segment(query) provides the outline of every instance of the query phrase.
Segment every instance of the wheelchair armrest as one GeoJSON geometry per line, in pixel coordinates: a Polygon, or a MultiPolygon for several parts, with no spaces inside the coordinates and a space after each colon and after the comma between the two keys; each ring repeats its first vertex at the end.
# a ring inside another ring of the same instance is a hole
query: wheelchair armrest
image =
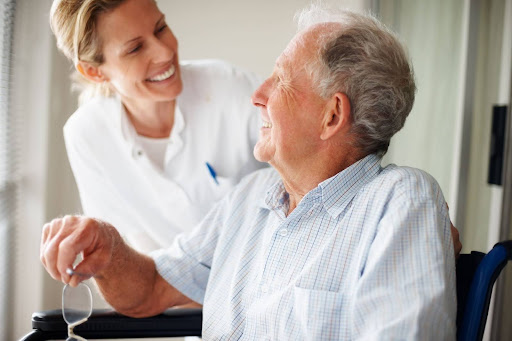
{"type": "Polygon", "coordinates": [[[482,340],[485,328],[493,286],[498,277],[503,269],[512,258],[512,240],[508,240],[496,244],[489,252],[479,263],[473,276],[465,305],[464,313],[461,325],[457,337],[460,340],[482,340]]]}
{"type": "MultiPolygon", "coordinates": [[[[112,310],[106,309],[95,309],[89,319],[84,323],[74,328],[75,333],[87,339],[132,338],[161,337],[201,336],[202,318],[202,309],[198,308],[192,309],[169,309],[161,314],[152,317],[144,318],[133,318],[122,315],[112,310]]],[[[56,339],[65,339],[67,336],[67,325],[63,319],[61,309],[37,312],[32,315],[32,322],[33,332],[24,337],[21,341],[56,339]]]]}

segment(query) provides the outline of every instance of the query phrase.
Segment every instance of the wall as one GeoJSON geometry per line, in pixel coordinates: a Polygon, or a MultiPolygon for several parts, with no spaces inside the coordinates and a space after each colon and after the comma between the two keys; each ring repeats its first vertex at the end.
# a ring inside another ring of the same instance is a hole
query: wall
{"type": "Polygon", "coordinates": [[[383,162],[412,166],[425,170],[434,176],[442,188],[443,193],[453,212],[456,207],[454,197],[450,190],[453,182],[452,173],[452,160],[457,153],[455,149],[457,137],[455,133],[457,122],[458,105],[462,86],[460,78],[463,71],[461,67],[463,55],[463,13],[464,3],[460,1],[446,1],[440,0],[426,1],[411,1],[392,0],[388,1],[379,1],[379,14],[384,22],[395,30],[407,47],[414,68],[417,90],[414,106],[402,130],[393,137],[388,151],[383,162]]]}
{"type": "MultiPolygon", "coordinates": [[[[158,5],[166,16],[167,22],[177,37],[180,43],[180,59],[220,58],[252,71],[263,77],[270,75],[276,59],[296,32],[296,26],[293,20],[295,13],[309,4],[311,0],[285,0],[273,1],[269,0],[257,1],[223,0],[212,1],[208,0],[190,0],[186,1],[168,0],[159,0],[158,5]]],[[[360,11],[366,6],[367,0],[323,0],[327,4],[340,4],[345,7],[360,11]]]]}

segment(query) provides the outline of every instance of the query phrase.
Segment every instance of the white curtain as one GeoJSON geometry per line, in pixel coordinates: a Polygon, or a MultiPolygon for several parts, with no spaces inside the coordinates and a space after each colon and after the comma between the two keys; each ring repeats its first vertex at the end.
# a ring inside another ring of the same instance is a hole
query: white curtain
{"type": "Polygon", "coordinates": [[[453,194],[450,190],[451,186],[452,161],[454,157],[456,117],[459,104],[462,51],[463,17],[464,0],[451,1],[437,0],[423,1],[383,0],[375,2],[375,9],[383,22],[398,33],[407,48],[413,63],[418,90],[414,107],[407,120],[404,128],[392,139],[390,147],[385,159],[385,163],[393,163],[421,168],[433,175],[439,183],[448,202],[453,194]]]}
{"type": "Polygon", "coordinates": [[[11,299],[13,290],[12,283],[14,269],[12,259],[15,248],[13,244],[17,217],[17,203],[19,183],[18,160],[19,145],[17,142],[18,122],[11,105],[11,80],[12,70],[11,61],[15,0],[0,0],[0,339],[7,340],[11,330],[11,324],[9,318],[13,304],[11,299]]]}

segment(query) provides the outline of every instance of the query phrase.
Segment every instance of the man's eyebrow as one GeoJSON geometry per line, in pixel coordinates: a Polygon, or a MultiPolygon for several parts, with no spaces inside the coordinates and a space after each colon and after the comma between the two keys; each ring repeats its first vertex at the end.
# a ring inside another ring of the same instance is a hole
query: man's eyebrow
{"type": "Polygon", "coordinates": [[[284,67],[282,63],[278,63],[276,62],[275,68],[275,72],[281,77],[287,77],[288,73],[289,70],[288,70],[284,67]]]}
{"type": "Polygon", "coordinates": [[[275,65],[274,70],[280,73],[284,72],[283,71],[283,68],[281,63],[278,61],[276,61],[275,65]]]}

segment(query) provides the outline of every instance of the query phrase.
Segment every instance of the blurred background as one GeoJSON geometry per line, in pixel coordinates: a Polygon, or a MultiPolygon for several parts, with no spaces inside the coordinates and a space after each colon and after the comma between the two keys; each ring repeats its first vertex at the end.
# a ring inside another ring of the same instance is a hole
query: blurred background
{"type": "MultiPolygon", "coordinates": [[[[415,106],[403,130],[393,139],[384,162],[421,168],[432,174],[439,182],[449,205],[452,220],[459,230],[465,253],[475,249],[486,253],[498,240],[511,239],[512,173],[511,122],[496,124],[508,131],[501,173],[496,148],[500,142],[491,134],[494,111],[510,112],[512,51],[512,1],[504,0],[363,0],[341,1],[323,1],[362,11],[372,11],[400,35],[408,49],[415,68],[418,90],[415,106]],[[496,161],[493,176],[489,181],[490,159],[496,161]]],[[[0,72],[0,249],[0,341],[17,339],[29,331],[32,311],[60,308],[62,285],[47,276],[39,262],[40,233],[43,224],[56,216],[81,213],[77,190],[69,167],[62,136],[62,127],[77,105],[77,95],[71,92],[69,76],[72,66],[56,48],[48,23],[51,0],[0,0],[1,29],[0,72]]],[[[271,72],[275,60],[295,33],[294,13],[311,2],[306,0],[254,1],[230,0],[159,0],[158,4],[179,41],[181,60],[212,58],[223,59],[266,78],[271,72]]],[[[494,292],[496,304],[491,307],[485,338],[495,340],[512,340],[512,284],[510,268],[500,280],[494,292]]],[[[96,298],[97,307],[104,305],[96,298]]]]}

